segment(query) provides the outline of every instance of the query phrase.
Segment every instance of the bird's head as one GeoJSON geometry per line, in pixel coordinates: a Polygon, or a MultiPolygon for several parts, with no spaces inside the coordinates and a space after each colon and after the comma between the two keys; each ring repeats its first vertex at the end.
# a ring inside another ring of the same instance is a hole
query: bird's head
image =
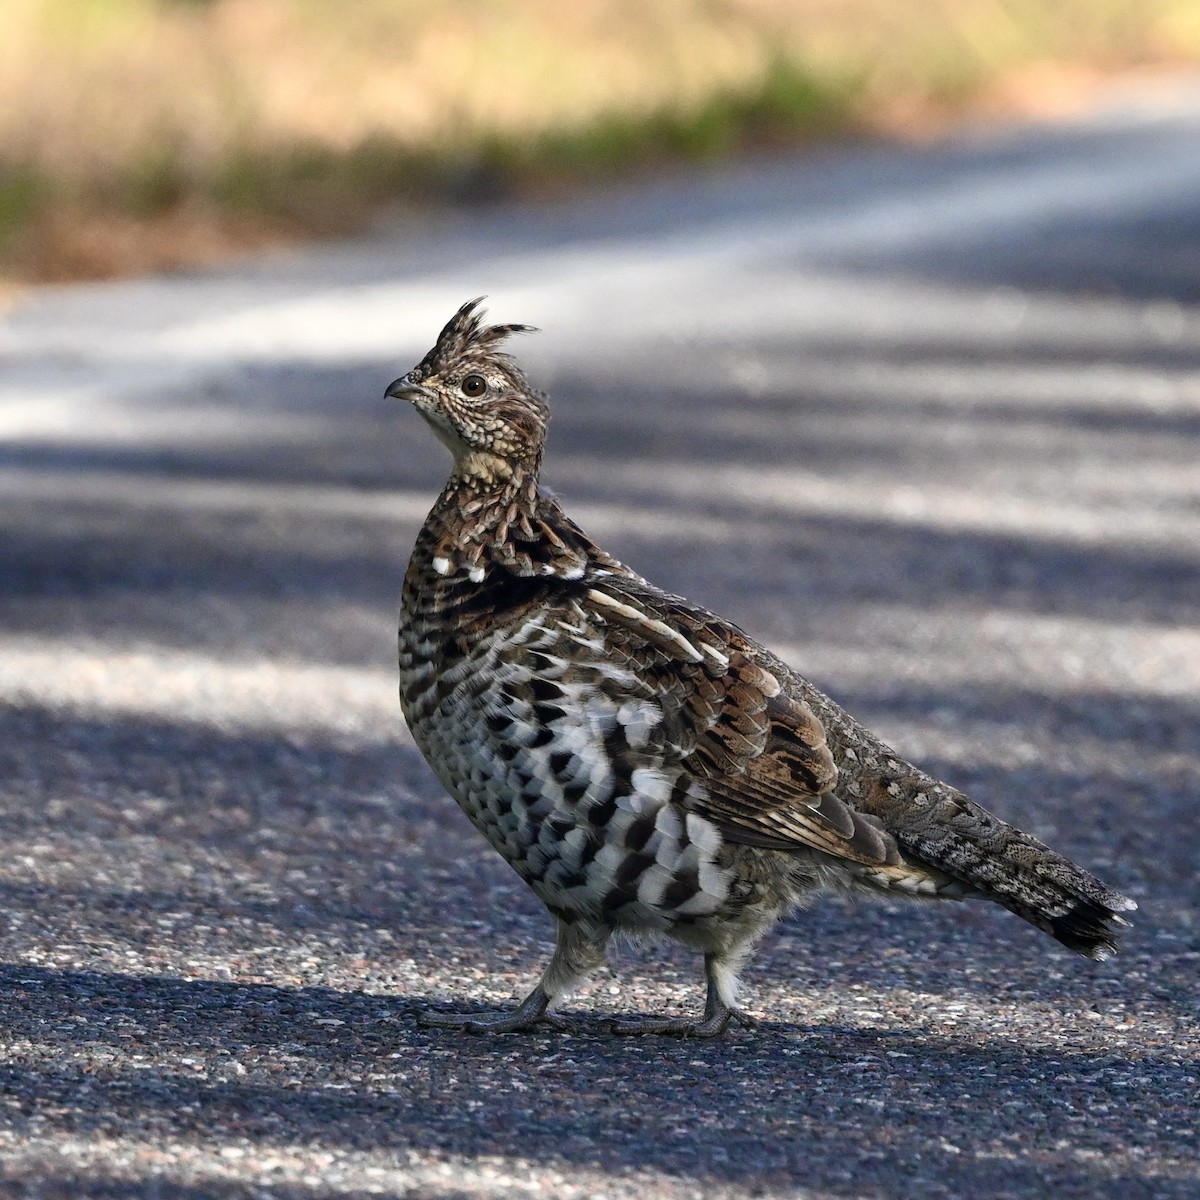
{"type": "Polygon", "coordinates": [[[456,474],[472,482],[485,485],[500,484],[519,474],[537,474],[550,414],[543,398],[530,387],[518,365],[498,347],[511,334],[533,330],[530,326],[514,324],[483,326],[480,297],[464,304],[444,327],[435,344],[418,365],[387,388],[385,396],[409,400],[454,455],[456,474]]]}

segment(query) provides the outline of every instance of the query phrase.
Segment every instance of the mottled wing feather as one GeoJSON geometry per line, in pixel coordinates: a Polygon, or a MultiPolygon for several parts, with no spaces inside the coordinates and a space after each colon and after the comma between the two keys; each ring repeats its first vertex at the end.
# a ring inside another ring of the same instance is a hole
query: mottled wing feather
{"type": "Polygon", "coordinates": [[[755,646],[744,632],[679,598],[657,591],[640,581],[616,577],[586,593],[589,609],[607,628],[606,642],[615,660],[627,662],[664,707],[681,763],[703,788],[689,793],[688,807],[715,822],[730,842],[787,850],[807,847],[859,862],[879,865],[900,861],[893,840],[884,834],[881,822],[855,811],[832,793],[839,775],[820,721],[805,700],[782,691],[779,677],[758,662],[755,646]]]}

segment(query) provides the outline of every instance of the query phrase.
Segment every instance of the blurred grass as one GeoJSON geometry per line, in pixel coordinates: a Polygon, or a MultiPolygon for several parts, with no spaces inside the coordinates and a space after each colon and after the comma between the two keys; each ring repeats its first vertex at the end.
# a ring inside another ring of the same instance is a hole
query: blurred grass
{"type": "Polygon", "coordinates": [[[380,206],[451,199],[473,201],[661,161],[715,158],[751,146],[840,131],[918,127],[990,95],[1037,108],[1036,94],[1136,64],[1191,61],[1200,56],[1200,0],[5,0],[3,0],[4,35],[0,42],[0,272],[30,279],[79,278],[193,262],[275,238],[344,232],[360,226],[380,206]]]}

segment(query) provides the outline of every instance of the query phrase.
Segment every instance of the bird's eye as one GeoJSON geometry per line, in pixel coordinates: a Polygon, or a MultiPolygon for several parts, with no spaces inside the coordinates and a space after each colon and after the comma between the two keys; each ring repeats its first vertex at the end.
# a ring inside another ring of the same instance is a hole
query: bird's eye
{"type": "Polygon", "coordinates": [[[461,389],[464,395],[473,398],[479,397],[485,393],[488,386],[486,380],[481,375],[473,374],[467,376],[462,380],[461,389]]]}

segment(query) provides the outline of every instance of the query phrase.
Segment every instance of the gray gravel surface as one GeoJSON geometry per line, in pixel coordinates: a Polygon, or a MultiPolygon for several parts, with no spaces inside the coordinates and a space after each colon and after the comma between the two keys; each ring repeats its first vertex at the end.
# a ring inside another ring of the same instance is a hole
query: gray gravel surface
{"type": "Polygon", "coordinates": [[[1124,96],[1085,119],[902,149],[880,146],[678,174],[537,208],[497,207],[214,273],[30,294],[9,309],[0,332],[0,1044],[0,1193],[51,1198],[434,1197],[1197,1197],[1200,743],[1200,95],[1187,86],[1124,96]],[[573,1004],[585,1032],[475,1038],[417,1028],[415,1009],[508,1005],[529,986],[549,951],[550,921],[444,796],[403,732],[394,691],[394,606],[407,551],[448,464],[416,418],[380,398],[461,300],[486,291],[495,316],[544,326],[520,351],[556,410],[547,478],[590,531],[656,581],[731,616],[791,659],[898,747],[1134,895],[1142,906],[1122,957],[1092,965],[991,907],[821,904],[772,935],[746,982],[761,1028],[709,1043],[604,1036],[585,1023],[604,1012],[694,1010],[701,1000],[699,964],[670,948],[627,946],[573,1004]]]}

